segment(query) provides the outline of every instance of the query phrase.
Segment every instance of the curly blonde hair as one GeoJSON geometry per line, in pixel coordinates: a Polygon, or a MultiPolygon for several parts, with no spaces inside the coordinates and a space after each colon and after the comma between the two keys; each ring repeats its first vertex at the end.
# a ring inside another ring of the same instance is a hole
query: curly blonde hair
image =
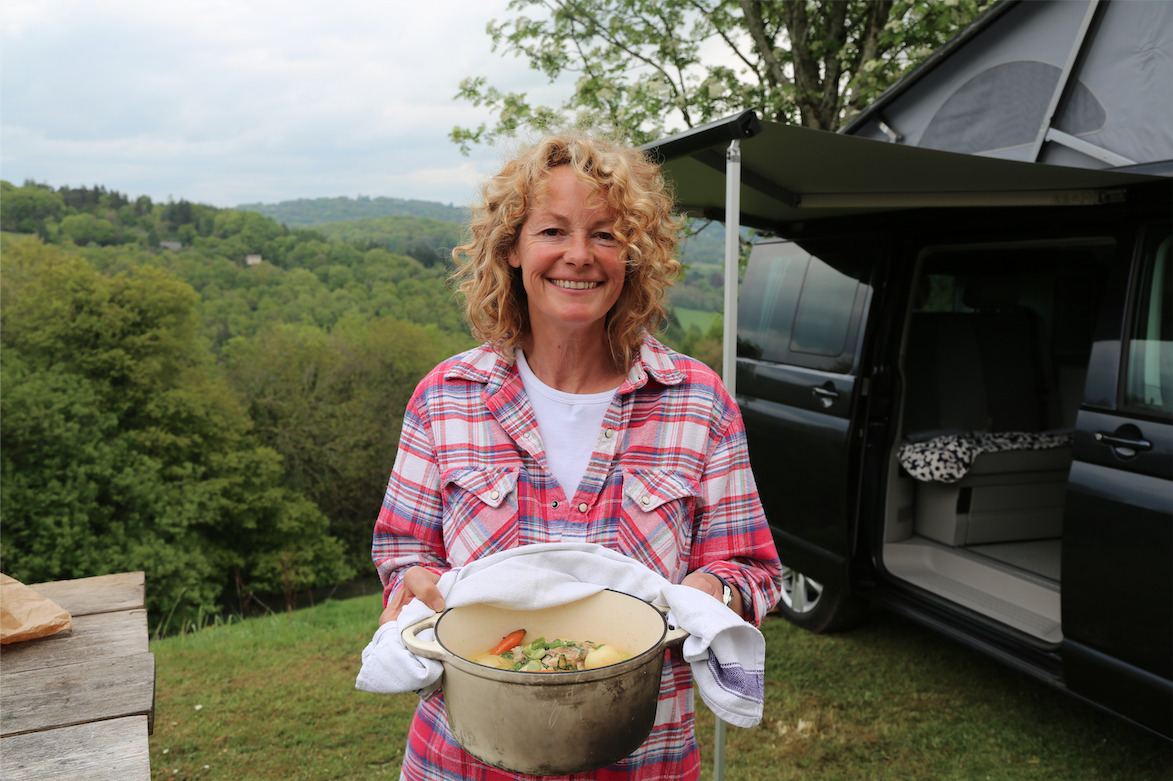
{"type": "Polygon", "coordinates": [[[546,172],[559,166],[570,165],[581,180],[590,184],[617,216],[613,232],[619,242],[626,269],[624,286],[605,323],[609,350],[617,370],[626,371],[634,359],[645,332],[654,332],[668,318],[664,295],[682,270],[675,256],[683,220],[673,214],[673,199],[658,166],[637,150],[618,143],[578,133],[562,133],[546,137],[505,165],[500,172],[482,186],[482,202],[473,207],[469,241],[451,252],[458,268],[451,277],[465,298],[466,317],[474,337],[507,354],[524,345],[530,334],[527,298],[518,270],[511,267],[508,260],[525,220],[544,191],[546,172]]]}

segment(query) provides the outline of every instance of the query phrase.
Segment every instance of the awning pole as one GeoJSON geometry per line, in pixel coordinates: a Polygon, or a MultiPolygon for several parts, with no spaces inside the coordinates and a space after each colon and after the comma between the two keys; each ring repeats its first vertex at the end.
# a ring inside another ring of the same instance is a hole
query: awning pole
{"type": "Polygon", "coordinates": [[[731,142],[726,154],[726,184],[724,284],[723,348],[722,377],[726,390],[733,396],[736,391],[736,340],[739,264],[740,202],[741,159],[739,139],[731,142]]]}
{"type": "MultiPolygon", "coordinates": [[[[726,185],[724,285],[722,380],[730,396],[736,396],[736,343],[739,259],[741,158],[739,139],[731,142],[726,154],[726,185]]],[[[726,723],[715,716],[714,759],[713,781],[724,781],[726,732],[726,723]]]]}

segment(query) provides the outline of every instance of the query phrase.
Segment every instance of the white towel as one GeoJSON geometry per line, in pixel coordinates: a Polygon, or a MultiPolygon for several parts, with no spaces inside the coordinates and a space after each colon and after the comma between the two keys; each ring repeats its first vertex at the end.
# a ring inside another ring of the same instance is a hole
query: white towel
{"type": "MultiPolygon", "coordinates": [[[[569,603],[609,588],[668,608],[668,623],[690,632],[682,648],[704,702],[721,719],[738,727],[753,727],[761,721],[764,692],[764,638],[760,631],[710,596],[694,588],[673,584],[634,559],[591,543],[548,543],[524,546],[494,554],[444,574],[437,585],[448,608],[485,604],[514,609],[537,609],[569,603]],[[530,584],[540,579],[544,588],[534,590],[530,584]]],[[[411,600],[397,620],[380,626],[362,655],[363,664],[356,682],[357,689],[378,693],[427,692],[437,687],[443,668],[438,661],[416,657],[402,643],[400,630],[433,614],[420,600],[411,600]]],[[[430,629],[419,634],[422,640],[434,639],[430,629]]]]}

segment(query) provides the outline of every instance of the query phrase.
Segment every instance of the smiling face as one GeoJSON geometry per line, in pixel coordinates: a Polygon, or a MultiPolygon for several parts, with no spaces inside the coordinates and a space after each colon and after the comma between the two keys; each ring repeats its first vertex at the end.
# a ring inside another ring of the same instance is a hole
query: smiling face
{"type": "Polygon", "coordinates": [[[616,214],[590,185],[579,180],[571,166],[563,165],[552,169],[544,176],[545,186],[521,228],[517,242],[509,257],[509,265],[520,270],[527,297],[531,332],[535,339],[555,339],[594,330],[602,334],[606,316],[620,296],[625,277],[622,246],[613,233],[616,214]]]}

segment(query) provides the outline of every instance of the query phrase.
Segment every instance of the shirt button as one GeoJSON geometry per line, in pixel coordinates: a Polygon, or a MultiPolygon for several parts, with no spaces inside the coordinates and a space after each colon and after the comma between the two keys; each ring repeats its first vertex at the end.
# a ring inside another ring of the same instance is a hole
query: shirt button
{"type": "Polygon", "coordinates": [[[551,504],[552,509],[557,509],[559,505],[559,503],[557,500],[553,500],[551,504]]]}
{"type": "Polygon", "coordinates": [[[604,436],[606,439],[610,439],[613,435],[613,431],[609,429],[605,429],[607,430],[604,430],[604,436]]]}
{"type": "Polygon", "coordinates": [[[493,490],[490,495],[492,500],[496,500],[499,499],[500,495],[499,491],[493,490]]]}
{"type": "Polygon", "coordinates": [[[641,504],[646,505],[644,506],[650,505],[651,501],[652,501],[650,496],[645,495],[641,500],[641,504]]]}
{"type": "Polygon", "coordinates": [[[578,506],[578,510],[583,513],[586,513],[589,508],[587,504],[584,502],[585,503],[580,503],[578,506]]]}

